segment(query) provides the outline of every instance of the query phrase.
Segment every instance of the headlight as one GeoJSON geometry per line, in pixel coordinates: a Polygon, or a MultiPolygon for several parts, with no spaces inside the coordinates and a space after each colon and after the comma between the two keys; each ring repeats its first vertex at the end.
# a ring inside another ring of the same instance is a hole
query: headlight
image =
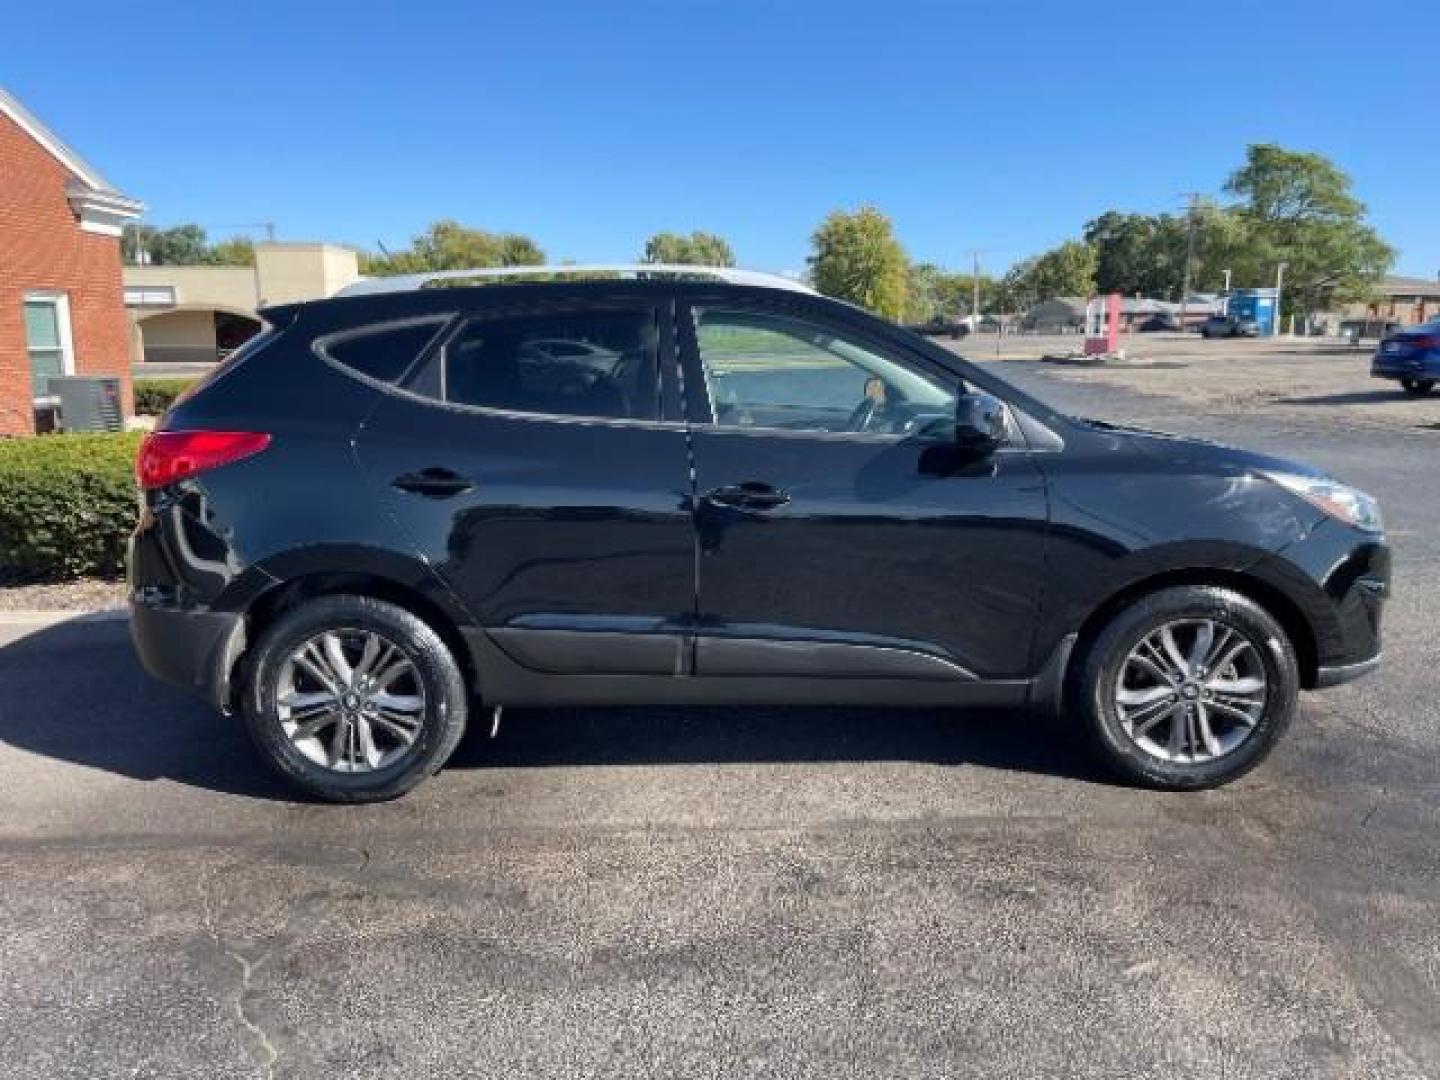
{"type": "Polygon", "coordinates": [[[1356,528],[1377,533],[1384,529],[1378,501],[1363,492],[1330,479],[1275,472],[1264,472],[1263,476],[1305,500],[1328,515],[1356,528]]]}

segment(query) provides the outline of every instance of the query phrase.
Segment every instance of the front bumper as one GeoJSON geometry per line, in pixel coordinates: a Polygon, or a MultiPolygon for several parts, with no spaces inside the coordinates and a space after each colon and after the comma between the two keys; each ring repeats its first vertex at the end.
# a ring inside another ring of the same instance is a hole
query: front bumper
{"type": "Polygon", "coordinates": [[[235,662],[245,648],[245,619],[241,614],[189,609],[132,601],[130,626],[132,639],[141,663],[151,676],[199,693],[219,709],[228,712],[230,707],[229,680],[235,662]]]}

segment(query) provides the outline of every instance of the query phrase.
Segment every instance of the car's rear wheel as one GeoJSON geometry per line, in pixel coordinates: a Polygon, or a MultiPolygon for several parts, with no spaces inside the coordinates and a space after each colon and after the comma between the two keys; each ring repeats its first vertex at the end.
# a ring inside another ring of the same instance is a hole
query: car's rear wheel
{"type": "Polygon", "coordinates": [[[1264,759],[1293,717],[1299,686],[1298,662],[1283,628],[1264,609],[1236,591],[1215,587],[1185,586],[1162,590],[1140,599],[1115,614],[1087,646],[1075,670],[1075,695],[1103,759],[1127,779],[1157,788],[1187,790],[1214,787],[1238,778],[1264,759]]]}
{"type": "Polygon", "coordinates": [[[1407,377],[1400,380],[1402,389],[1408,394],[1414,396],[1424,396],[1429,394],[1436,385],[1435,380],[1407,377]]]}
{"type": "Polygon", "coordinates": [[[285,778],[312,795],[336,802],[378,802],[403,794],[444,765],[463,734],[468,710],[465,681],[447,645],[431,626],[400,606],[367,597],[345,595],[317,598],[290,609],[264,630],[246,659],[243,711],[248,730],[265,759],[285,778]]]}

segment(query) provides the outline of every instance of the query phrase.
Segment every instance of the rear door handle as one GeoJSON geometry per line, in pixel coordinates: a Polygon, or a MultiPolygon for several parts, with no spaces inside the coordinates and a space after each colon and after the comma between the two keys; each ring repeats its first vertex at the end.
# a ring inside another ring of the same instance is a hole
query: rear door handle
{"type": "Polygon", "coordinates": [[[425,469],[400,475],[392,481],[392,486],[400,490],[432,498],[446,498],[471,490],[474,486],[470,480],[457,472],[443,467],[430,467],[425,469]]]}
{"type": "Polygon", "coordinates": [[[734,508],[754,510],[771,510],[787,504],[791,499],[788,493],[761,482],[749,481],[715,488],[706,493],[705,499],[713,504],[734,508]]]}

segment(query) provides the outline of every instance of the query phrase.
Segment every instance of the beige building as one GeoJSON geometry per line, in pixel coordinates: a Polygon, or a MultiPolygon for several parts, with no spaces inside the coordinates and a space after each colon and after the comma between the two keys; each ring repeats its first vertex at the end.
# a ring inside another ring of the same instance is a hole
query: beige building
{"type": "Polygon", "coordinates": [[[260,328],[257,310],[268,305],[326,297],[360,279],[355,251],[327,243],[256,243],[254,266],[127,266],[123,268],[125,306],[138,333],[143,357],[147,362],[212,362],[240,345],[260,328]]]}
{"type": "Polygon", "coordinates": [[[1340,317],[1347,320],[1360,319],[1397,322],[1404,326],[1428,322],[1440,318],[1440,277],[1429,279],[1389,275],[1374,289],[1377,299],[1368,303],[1348,304],[1341,310],[1340,317]]]}

